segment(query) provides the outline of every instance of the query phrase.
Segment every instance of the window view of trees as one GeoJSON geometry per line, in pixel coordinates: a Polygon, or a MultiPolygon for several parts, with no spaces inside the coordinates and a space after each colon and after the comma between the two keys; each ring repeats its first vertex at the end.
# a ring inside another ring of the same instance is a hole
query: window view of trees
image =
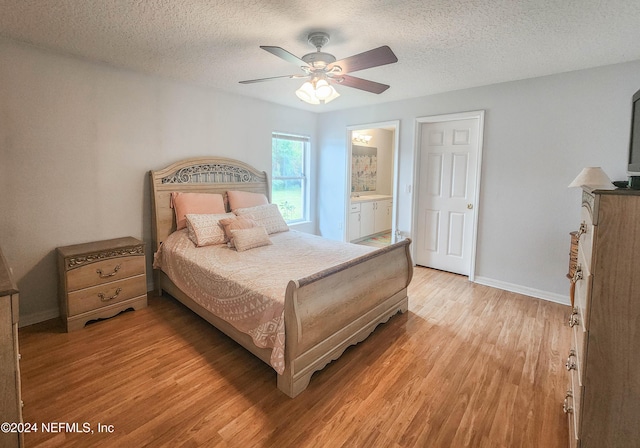
{"type": "Polygon", "coordinates": [[[272,143],[272,202],[278,205],[284,218],[288,222],[302,221],[307,219],[305,202],[306,196],[306,184],[305,159],[309,143],[309,139],[305,137],[292,136],[273,134],[272,143]]]}

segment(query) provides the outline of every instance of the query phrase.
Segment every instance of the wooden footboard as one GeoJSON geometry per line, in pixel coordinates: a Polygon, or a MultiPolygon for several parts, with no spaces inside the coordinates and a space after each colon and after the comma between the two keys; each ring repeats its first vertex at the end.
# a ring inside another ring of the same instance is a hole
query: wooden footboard
{"type": "Polygon", "coordinates": [[[409,249],[410,239],[403,241],[302,279],[288,283],[285,300],[285,372],[278,376],[278,388],[292,398],[307,388],[312,374],[340,356],[346,348],[363,340],[381,323],[385,322],[396,313],[407,311],[408,305],[407,288],[412,278],[413,266],[409,249]]]}

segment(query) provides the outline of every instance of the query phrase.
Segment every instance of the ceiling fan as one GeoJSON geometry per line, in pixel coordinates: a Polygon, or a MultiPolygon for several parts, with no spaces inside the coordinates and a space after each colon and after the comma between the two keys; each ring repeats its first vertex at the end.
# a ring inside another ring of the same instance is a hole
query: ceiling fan
{"type": "Polygon", "coordinates": [[[391,49],[387,46],[383,46],[339,60],[332,55],[321,51],[323,46],[329,42],[329,34],[322,32],[314,32],[308,35],[308,42],[315,47],[317,51],[304,55],[301,59],[280,47],[272,46],[259,46],[263,49],[279,57],[300,67],[304,73],[241,81],[239,83],[246,84],[268,81],[281,78],[300,79],[305,78],[309,79],[296,92],[297,96],[304,101],[313,104],[326,103],[340,96],[331,84],[338,84],[378,94],[388,89],[388,85],[348,75],[348,73],[397,62],[397,58],[391,49]]]}

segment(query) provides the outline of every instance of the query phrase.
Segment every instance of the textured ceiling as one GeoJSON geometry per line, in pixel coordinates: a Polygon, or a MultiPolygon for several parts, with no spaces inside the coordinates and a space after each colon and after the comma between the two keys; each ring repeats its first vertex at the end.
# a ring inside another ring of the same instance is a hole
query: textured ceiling
{"type": "Polygon", "coordinates": [[[142,72],[204,85],[293,107],[320,112],[381,103],[447,91],[640,59],[640,0],[325,0],[316,2],[296,0],[265,1],[249,0],[0,0],[0,35],[47,49],[142,72]],[[260,45],[279,46],[300,57],[315,50],[307,42],[306,35],[312,31],[326,31],[332,38],[323,50],[341,59],[382,45],[389,45],[399,59],[398,63],[356,72],[356,76],[391,85],[389,90],[377,95],[342,86],[336,87],[342,96],[328,105],[309,106],[298,100],[294,92],[303,81],[292,79],[281,79],[259,84],[241,85],[240,80],[302,73],[298,68],[260,49],[260,45]]]}

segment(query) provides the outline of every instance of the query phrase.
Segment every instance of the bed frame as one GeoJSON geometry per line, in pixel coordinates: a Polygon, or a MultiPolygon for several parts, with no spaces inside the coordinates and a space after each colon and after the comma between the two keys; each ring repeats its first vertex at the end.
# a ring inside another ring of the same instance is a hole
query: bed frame
{"type": "MultiPolygon", "coordinates": [[[[284,306],[285,320],[285,372],[277,378],[277,387],[290,397],[295,397],[306,388],[313,373],[341,356],[346,348],[363,340],[381,323],[385,322],[399,312],[405,313],[408,308],[407,288],[412,278],[413,266],[409,249],[410,239],[402,241],[301,279],[292,279],[287,286],[284,306]]],[[[152,205],[152,225],[154,250],[158,249],[164,240],[176,227],[174,213],[170,206],[170,195],[172,191],[191,192],[225,193],[228,189],[262,193],[271,198],[267,175],[242,162],[230,159],[207,157],[179,161],[163,169],[150,172],[152,205]]],[[[249,336],[236,330],[232,325],[214,315],[188,297],[161,270],[155,270],[155,285],[160,293],[164,290],[268,364],[272,350],[255,346],[249,336]]]]}

